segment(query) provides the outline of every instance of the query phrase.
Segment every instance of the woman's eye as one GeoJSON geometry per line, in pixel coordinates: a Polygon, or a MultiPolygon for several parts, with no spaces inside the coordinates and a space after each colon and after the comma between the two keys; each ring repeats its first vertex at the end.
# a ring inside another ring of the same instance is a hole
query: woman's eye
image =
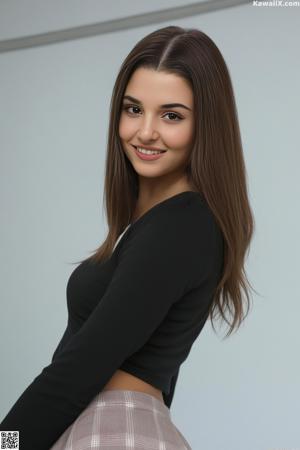
{"type": "Polygon", "coordinates": [[[123,109],[127,111],[131,108],[136,109],[140,109],[136,106],[131,106],[127,105],[129,106],[124,106],[123,109]]]}
{"type": "Polygon", "coordinates": [[[177,117],[177,120],[174,121],[179,121],[183,119],[175,113],[171,112],[168,113],[166,113],[166,115],[170,115],[174,117],[174,116],[177,117]]]}
{"type": "MultiPolygon", "coordinates": [[[[168,112],[163,115],[165,116],[167,115],[172,116],[178,118],[175,120],[172,119],[168,121],[181,121],[182,119],[179,115],[173,112],[168,112]]],[[[127,105],[123,106],[124,111],[125,110],[130,114],[136,115],[135,114],[134,112],[132,113],[128,111],[130,108],[140,110],[140,108],[136,106],[132,105],[127,105]]]]}

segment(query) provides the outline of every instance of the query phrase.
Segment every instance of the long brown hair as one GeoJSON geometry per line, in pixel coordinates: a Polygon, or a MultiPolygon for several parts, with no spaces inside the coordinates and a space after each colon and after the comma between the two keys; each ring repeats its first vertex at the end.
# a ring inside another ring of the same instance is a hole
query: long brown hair
{"type": "Polygon", "coordinates": [[[118,130],[124,92],[131,76],[137,68],[142,67],[180,76],[188,82],[194,94],[195,116],[195,136],[187,171],[190,182],[204,197],[215,217],[224,236],[224,262],[222,276],[218,285],[209,313],[212,326],[215,332],[213,321],[218,313],[230,327],[226,337],[238,328],[249,312],[250,301],[248,289],[252,288],[246,276],[244,265],[254,229],[254,220],[248,198],[246,172],[236,106],[232,84],[227,66],[217,46],[206,34],[197,29],[185,29],[178,26],[167,26],[151,33],[139,41],[128,55],[121,66],[114,85],[110,106],[110,115],[105,170],[103,201],[105,203],[108,226],[108,233],[104,241],[88,259],[98,262],[103,261],[110,257],[117,239],[129,223],[134,211],[138,193],[138,177],[122,148],[118,130]],[[226,316],[226,310],[232,317],[231,323],[226,316]],[[242,290],[246,295],[242,298],[242,290]]]}

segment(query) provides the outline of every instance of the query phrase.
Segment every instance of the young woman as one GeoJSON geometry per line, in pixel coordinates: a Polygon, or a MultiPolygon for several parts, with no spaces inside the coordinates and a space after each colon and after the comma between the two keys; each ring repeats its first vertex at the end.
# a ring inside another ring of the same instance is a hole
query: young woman
{"type": "Polygon", "coordinates": [[[68,325],[49,365],[45,367],[24,392],[1,423],[0,430],[19,430],[21,450],[145,449],[191,449],[189,443],[172,421],[170,409],[180,368],[209,316],[212,323],[216,310],[231,327],[227,336],[242,323],[249,310],[248,282],[244,269],[244,259],[253,234],[254,222],[247,195],[246,175],[234,96],[229,73],[222,55],[211,39],[199,30],[169,26],[153,32],[138,42],[122,64],[113,91],[111,107],[105,178],[105,199],[109,233],[101,246],[72,272],[67,285],[68,325]],[[232,314],[231,323],[225,315],[226,309],[232,314]]]}

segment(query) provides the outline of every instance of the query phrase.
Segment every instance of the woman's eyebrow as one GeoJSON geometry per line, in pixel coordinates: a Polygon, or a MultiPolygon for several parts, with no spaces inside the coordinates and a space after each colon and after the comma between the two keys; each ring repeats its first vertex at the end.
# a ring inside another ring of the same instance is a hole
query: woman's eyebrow
{"type": "MultiPolygon", "coordinates": [[[[170,103],[166,104],[160,105],[161,108],[168,108],[177,107],[181,107],[190,111],[192,111],[191,108],[190,108],[183,104],[179,103],[170,103]]],[[[133,102],[141,105],[142,103],[141,101],[129,95],[125,95],[123,98],[123,99],[127,99],[133,102]]]]}

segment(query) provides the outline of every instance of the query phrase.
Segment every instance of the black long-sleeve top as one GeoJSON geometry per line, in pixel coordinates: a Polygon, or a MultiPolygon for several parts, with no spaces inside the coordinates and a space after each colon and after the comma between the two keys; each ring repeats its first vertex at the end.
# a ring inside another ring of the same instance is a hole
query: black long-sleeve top
{"type": "Polygon", "coordinates": [[[68,325],[53,355],[52,360],[30,384],[12,407],[0,425],[0,430],[19,430],[20,446],[22,450],[48,450],[107,383],[117,369],[121,369],[136,376],[162,390],[165,404],[170,408],[181,364],[185,361],[194,342],[205,324],[216,286],[220,278],[223,262],[223,237],[214,217],[202,195],[198,192],[186,191],[175,195],[155,205],[129,226],[120,238],[110,258],[101,263],[93,263],[88,259],[79,264],[71,274],[67,284],[68,325]]]}

